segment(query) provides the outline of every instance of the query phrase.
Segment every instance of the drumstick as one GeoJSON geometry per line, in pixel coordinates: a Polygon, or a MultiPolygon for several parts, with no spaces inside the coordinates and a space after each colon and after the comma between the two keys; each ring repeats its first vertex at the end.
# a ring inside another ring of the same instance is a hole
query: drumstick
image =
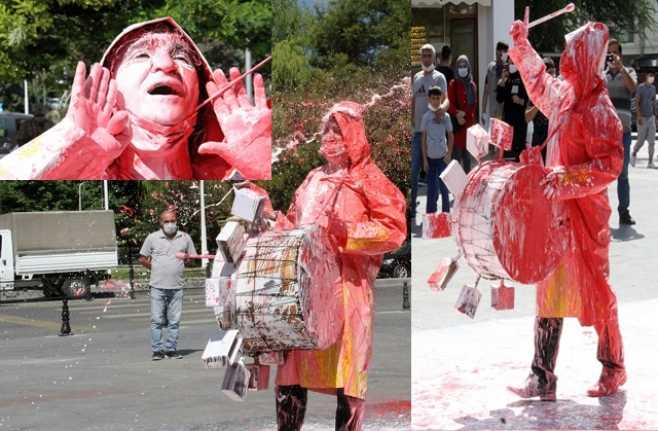
{"type": "MultiPolygon", "coordinates": [[[[534,27],[564,14],[572,12],[575,10],[575,3],[569,3],[563,8],[555,11],[549,14],[537,19],[533,21],[528,24],[528,29],[534,27]]],[[[525,22],[528,22],[529,8],[530,7],[526,7],[525,10],[526,17],[525,18],[525,22]]]]}
{"type": "Polygon", "coordinates": [[[197,106],[193,113],[188,116],[188,118],[196,114],[199,110],[212,101],[225,92],[237,83],[242,81],[248,75],[254,72],[263,66],[273,58],[270,54],[263,60],[244,73],[234,80],[228,83],[214,94],[197,106]]]}
{"type": "Polygon", "coordinates": [[[189,254],[182,252],[177,252],[175,257],[181,260],[190,259],[214,259],[216,255],[206,254],[189,254]]]}

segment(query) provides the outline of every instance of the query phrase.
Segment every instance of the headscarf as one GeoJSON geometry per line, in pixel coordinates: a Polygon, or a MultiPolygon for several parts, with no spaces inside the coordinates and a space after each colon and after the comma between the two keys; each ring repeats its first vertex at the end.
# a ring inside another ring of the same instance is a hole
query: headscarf
{"type": "Polygon", "coordinates": [[[467,76],[463,78],[456,74],[456,79],[462,82],[466,89],[467,102],[468,106],[473,106],[476,101],[475,89],[473,83],[471,67],[468,57],[465,55],[460,55],[456,62],[456,68],[465,67],[469,70],[467,76]]]}

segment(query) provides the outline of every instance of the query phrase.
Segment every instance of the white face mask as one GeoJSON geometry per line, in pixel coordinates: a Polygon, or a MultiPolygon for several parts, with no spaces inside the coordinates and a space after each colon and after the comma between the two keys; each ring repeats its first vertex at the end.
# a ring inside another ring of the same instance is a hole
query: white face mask
{"type": "Polygon", "coordinates": [[[175,223],[164,223],[163,226],[163,230],[165,234],[170,235],[174,235],[177,231],[177,224],[175,223]]]}
{"type": "Polygon", "coordinates": [[[435,65],[433,64],[431,64],[428,66],[423,65],[422,67],[423,71],[428,73],[433,71],[435,69],[435,65]]]}
{"type": "Polygon", "coordinates": [[[512,64],[513,65],[509,65],[509,72],[512,74],[516,73],[518,70],[516,65],[512,64]]]}
{"type": "Polygon", "coordinates": [[[457,69],[457,71],[458,75],[462,78],[464,78],[468,76],[468,68],[464,67],[461,67],[457,69]]]}
{"type": "Polygon", "coordinates": [[[656,78],[652,76],[648,76],[650,77],[647,77],[647,83],[649,84],[653,84],[655,79],[656,78]]]}

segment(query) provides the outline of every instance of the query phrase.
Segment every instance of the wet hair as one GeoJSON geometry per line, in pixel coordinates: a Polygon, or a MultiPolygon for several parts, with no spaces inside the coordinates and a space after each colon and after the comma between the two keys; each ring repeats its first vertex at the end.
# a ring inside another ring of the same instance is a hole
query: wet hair
{"type": "Polygon", "coordinates": [[[441,50],[441,52],[440,54],[441,60],[448,60],[450,57],[452,53],[452,52],[451,48],[447,45],[444,45],[441,50]]]}
{"type": "Polygon", "coordinates": [[[508,51],[509,47],[508,44],[505,43],[501,41],[499,41],[496,46],[496,51],[508,51]]]}

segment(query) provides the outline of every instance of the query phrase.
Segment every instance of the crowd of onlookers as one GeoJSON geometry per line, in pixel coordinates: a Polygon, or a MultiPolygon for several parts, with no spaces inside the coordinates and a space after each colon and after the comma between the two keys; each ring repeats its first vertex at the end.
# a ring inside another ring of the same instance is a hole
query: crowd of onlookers
{"type": "MultiPolygon", "coordinates": [[[[449,191],[439,177],[451,160],[457,160],[466,172],[470,171],[474,161],[466,149],[466,131],[478,121],[487,129],[491,118],[501,119],[512,126],[514,130],[512,148],[504,153],[505,159],[518,161],[521,153],[527,146],[541,146],[548,137],[549,119],[530,101],[518,70],[509,57],[507,44],[498,42],[494,61],[488,64],[484,88],[481,95],[481,115],[478,106],[478,90],[469,58],[462,54],[453,62],[451,47],[445,45],[437,55],[434,45],[426,44],[420,48],[422,70],[414,75],[412,85],[413,94],[412,109],[413,135],[412,144],[411,191],[411,218],[415,219],[418,187],[421,170],[426,174],[427,188],[426,214],[436,212],[440,195],[442,212],[450,212],[449,191]]],[[[636,224],[629,213],[630,187],[628,179],[628,165],[635,165],[638,151],[647,141],[649,148],[648,168],[655,168],[653,161],[657,110],[655,77],[653,72],[645,73],[639,86],[637,74],[633,68],[623,64],[621,43],[611,38],[603,72],[609,95],[623,126],[624,166],[617,183],[619,223],[627,225],[636,224]],[[635,146],[631,149],[631,126],[635,114],[638,135],[635,146]]],[[[558,70],[553,60],[547,57],[543,60],[547,73],[558,77],[558,70]]]]}

